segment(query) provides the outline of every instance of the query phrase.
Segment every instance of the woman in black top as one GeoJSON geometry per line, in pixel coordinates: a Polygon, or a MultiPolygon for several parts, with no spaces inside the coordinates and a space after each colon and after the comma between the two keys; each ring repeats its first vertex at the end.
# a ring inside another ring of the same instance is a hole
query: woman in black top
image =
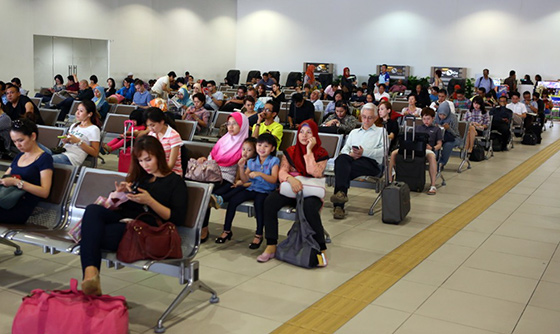
{"type": "MultiPolygon", "coordinates": [[[[87,294],[101,295],[101,290],[99,274],[101,259],[101,250],[116,251],[126,229],[126,222],[135,218],[142,213],[147,212],[158,217],[164,222],[171,222],[176,225],[182,224],[186,216],[187,190],[184,180],[170,169],[166,161],[164,149],[161,144],[154,136],[143,136],[134,144],[131,166],[125,182],[115,183],[115,192],[127,192],[128,201],[123,203],[115,210],[110,210],[95,204],[87,206],[82,221],[82,236],[80,254],[84,276],[81,289],[87,294]],[[130,193],[134,184],[138,184],[137,193],[130,193]]],[[[148,215],[146,223],[153,223],[148,215]]]]}
{"type": "Polygon", "coordinates": [[[378,121],[385,124],[389,140],[390,140],[389,151],[390,152],[396,147],[398,132],[399,134],[399,126],[397,121],[392,119],[392,106],[390,102],[382,100],[378,107],[378,112],[379,116],[378,121]]]}
{"type": "Polygon", "coordinates": [[[116,93],[116,86],[115,82],[113,78],[108,78],[107,81],[107,88],[105,88],[105,93],[106,97],[108,97],[116,93]]]}
{"type": "Polygon", "coordinates": [[[284,92],[281,91],[278,83],[274,83],[272,86],[272,91],[270,96],[272,97],[272,101],[279,105],[280,105],[281,102],[285,102],[286,101],[284,92]]]}
{"type": "Polygon", "coordinates": [[[424,88],[421,84],[417,84],[415,92],[416,98],[417,103],[416,104],[417,107],[422,108],[429,106],[431,103],[430,97],[428,92],[426,88],[424,88]]]}

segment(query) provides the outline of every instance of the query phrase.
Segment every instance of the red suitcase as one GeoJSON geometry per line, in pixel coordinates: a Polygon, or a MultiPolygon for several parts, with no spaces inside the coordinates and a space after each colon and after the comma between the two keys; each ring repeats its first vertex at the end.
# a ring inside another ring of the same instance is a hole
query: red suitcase
{"type": "Polygon", "coordinates": [[[132,135],[130,135],[130,141],[126,140],[127,138],[127,133],[132,133],[134,130],[135,121],[131,120],[126,120],[124,123],[124,129],[123,138],[125,138],[124,144],[123,148],[119,151],[118,167],[118,171],[121,172],[128,173],[129,168],[131,161],[131,157],[134,139],[132,135]],[[129,143],[129,145],[126,144],[129,143]]]}

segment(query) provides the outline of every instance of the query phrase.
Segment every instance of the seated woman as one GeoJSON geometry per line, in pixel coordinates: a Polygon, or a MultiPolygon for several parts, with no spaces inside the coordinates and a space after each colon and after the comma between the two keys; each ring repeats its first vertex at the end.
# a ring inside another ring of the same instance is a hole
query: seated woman
{"type": "Polygon", "coordinates": [[[278,104],[278,105],[282,102],[286,102],[285,93],[281,91],[280,86],[279,84],[275,82],[275,83],[272,84],[272,91],[270,96],[272,97],[272,101],[278,104]]]}
{"type": "MultiPolygon", "coordinates": [[[[322,177],[329,157],[327,151],[322,148],[317,126],[313,120],[306,120],[299,125],[296,145],[289,147],[282,158],[279,171],[279,182],[288,182],[295,194],[303,189],[302,183],[293,175],[300,175],[308,177],[322,177]]],[[[296,199],[281,195],[277,189],[266,198],[264,206],[266,209],[264,214],[265,234],[267,246],[263,253],[257,257],[257,262],[266,262],[275,257],[276,247],[278,240],[278,211],[284,206],[289,205],[296,206],[296,199]]],[[[320,212],[323,205],[323,199],[314,196],[304,198],[304,214],[315,233],[313,237],[318,243],[322,252],[326,251],[326,246],[320,212]]],[[[326,266],[326,257],[320,266],[326,266]]]]}
{"type": "MultiPolygon", "coordinates": [[[[222,182],[216,185],[213,190],[213,195],[217,195],[221,196],[229,191],[234,183],[237,173],[238,167],[238,163],[242,156],[242,146],[249,133],[249,122],[247,118],[243,113],[235,112],[230,114],[227,121],[227,128],[228,132],[217,141],[208,157],[200,157],[197,162],[202,163],[207,160],[215,160],[219,167],[222,175],[222,182]]],[[[205,242],[209,239],[208,227],[210,212],[208,208],[205,218],[201,234],[201,242],[205,242]]]]}
{"type": "Polygon", "coordinates": [[[250,128],[252,128],[254,124],[256,124],[258,120],[258,114],[256,110],[255,109],[255,99],[251,96],[246,96],[244,100],[244,110],[245,108],[244,114],[248,119],[250,128]]]}
{"type": "Polygon", "coordinates": [[[65,153],[53,155],[53,162],[58,163],[76,166],[80,166],[89,155],[97,157],[99,153],[100,143],[100,129],[101,123],[94,102],[90,100],[85,100],[78,105],[75,116],[77,123],[71,125],[65,137],[61,139],[64,144],[65,153]]]}
{"type": "Polygon", "coordinates": [[[48,89],[48,92],[43,93],[45,94],[38,93],[34,96],[41,98],[43,103],[45,103],[49,102],[53,94],[56,93],[60,92],[66,89],[62,75],[58,74],[54,77],[54,79],[55,83],[53,87],[48,89]]]}
{"type": "Polygon", "coordinates": [[[484,101],[480,96],[476,96],[473,100],[470,110],[467,111],[465,115],[465,121],[469,122],[469,130],[467,138],[466,147],[468,153],[471,153],[474,145],[476,135],[482,136],[484,130],[487,129],[490,123],[490,114],[486,111],[484,101]]]}
{"type": "Polygon", "coordinates": [[[379,114],[378,122],[377,126],[383,126],[384,123],[388,134],[388,139],[390,140],[389,147],[389,153],[397,146],[397,137],[399,133],[399,125],[397,120],[393,119],[392,114],[393,114],[392,110],[392,106],[390,102],[386,101],[381,101],[378,107],[378,116],[379,114]]]}
{"type": "Polygon", "coordinates": [[[181,159],[181,147],[183,144],[180,134],[168,124],[170,121],[161,109],[154,107],[147,108],[146,125],[150,131],[147,135],[157,138],[161,143],[164,149],[167,163],[170,169],[177,174],[182,176],[183,174],[181,159]]]}
{"type": "Polygon", "coordinates": [[[107,88],[105,88],[105,96],[107,97],[112,95],[116,93],[116,86],[115,82],[113,78],[108,78],[107,81],[107,88]]]}
{"type": "Polygon", "coordinates": [[[459,138],[458,122],[455,114],[450,111],[449,103],[443,103],[438,107],[436,116],[434,122],[437,125],[444,128],[445,130],[443,138],[443,144],[441,152],[441,157],[439,161],[440,166],[443,168],[447,163],[451,154],[452,149],[460,145],[461,138],[459,138]]]}
{"type": "Polygon", "coordinates": [[[266,85],[262,84],[258,84],[256,88],[257,90],[257,98],[267,97],[267,90],[266,85]]]}
{"type": "Polygon", "coordinates": [[[182,112],[186,111],[189,107],[193,106],[194,104],[189,95],[187,90],[184,86],[178,89],[175,100],[176,101],[180,104],[180,106],[182,112]]]}
{"type": "Polygon", "coordinates": [[[323,114],[324,116],[325,117],[326,117],[335,112],[336,104],[338,102],[343,100],[343,91],[341,90],[337,90],[334,94],[334,100],[330,102],[329,103],[326,107],[323,114]]]}
{"type": "MultiPolygon", "coordinates": [[[[163,222],[170,222],[176,225],[182,224],[186,218],[187,188],[182,177],[172,172],[166,162],[164,149],[158,140],[150,136],[143,136],[134,145],[129,173],[126,178],[126,182],[115,183],[115,192],[130,192],[133,184],[138,183],[137,194],[129,193],[125,196],[129,199],[114,210],[109,210],[102,206],[93,204],[87,206],[82,219],[82,235],[80,253],[83,274],[82,289],[85,294],[102,295],[99,275],[100,269],[102,250],[116,251],[126,229],[126,219],[133,219],[146,211],[156,216],[163,222]]],[[[152,223],[150,218],[146,223],[152,223]]]]}
{"type": "Polygon", "coordinates": [[[412,94],[411,93],[408,97],[408,106],[403,108],[401,112],[403,116],[411,115],[416,117],[420,117],[422,109],[416,106],[417,101],[416,99],[416,95],[412,94]]]}
{"type": "Polygon", "coordinates": [[[338,101],[336,104],[335,112],[326,118],[324,122],[319,126],[319,132],[345,134],[347,134],[355,128],[358,123],[357,119],[352,115],[349,114],[349,108],[347,104],[343,101],[338,101]]]}
{"type": "Polygon", "coordinates": [[[197,135],[202,129],[209,127],[209,115],[210,115],[209,111],[204,108],[205,101],[205,97],[203,93],[198,93],[193,96],[192,102],[194,102],[194,104],[187,108],[182,118],[184,120],[188,120],[197,122],[196,131],[197,135]]]}
{"type": "Polygon", "coordinates": [[[105,91],[103,87],[97,86],[93,89],[94,93],[94,98],[91,100],[95,103],[96,109],[100,116],[101,120],[105,119],[110,107],[105,97],[105,91]]]}
{"type": "Polygon", "coordinates": [[[194,99],[194,95],[195,95],[199,93],[203,93],[203,91],[200,83],[194,83],[192,87],[193,87],[192,90],[191,95],[191,99],[194,99]]]}
{"type": "Polygon", "coordinates": [[[43,151],[37,144],[38,130],[37,126],[31,121],[27,119],[13,121],[10,133],[11,139],[15,145],[21,152],[15,157],[10,166],[5,173],[4,178],[0,179],[0,187],[16,187],[26,192],[19,200],[14,207],[8,209],[0,208],[0,215],[2,223],[9,224],[21,224],[25,223],[32,213],[41,198],[47,198],[51,190],[53,171],[53,160],[51,156],[43,151]]]}

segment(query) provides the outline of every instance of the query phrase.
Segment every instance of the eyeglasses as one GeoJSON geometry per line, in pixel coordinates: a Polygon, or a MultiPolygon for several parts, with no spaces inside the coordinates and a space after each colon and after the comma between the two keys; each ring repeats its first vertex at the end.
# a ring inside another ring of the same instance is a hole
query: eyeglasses
{"type": "Polygon", "coordinates": [[[274,110],[270,108],[264,108],[263,111],[266,112],[271,112],[274,110]]]}
{"type": "Polygon", "coordinates": [[[12,126],[14,129],[18,129],[22,127],[24,125],[22,120],[16,120],[12,122],[12,126]]]}

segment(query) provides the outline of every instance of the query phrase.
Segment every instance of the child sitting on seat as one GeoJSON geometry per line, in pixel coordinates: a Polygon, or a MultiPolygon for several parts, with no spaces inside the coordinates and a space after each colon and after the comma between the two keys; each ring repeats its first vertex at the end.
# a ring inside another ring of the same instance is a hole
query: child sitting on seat
{"type": "MultiPolygon", "coordinates": [[[[437,162],[436,153],[442,148],[442,133],[441,129],[433,124],[435,116],[435,111],[430,108],[423,108],[421,112],[423,124],[419,125],[415,128],[415,133],[424,133],[428,134],[428,141],[426,147],[426,158],[429,163],[430,187],[427,193],[430,195],[435,195],[437,190],[436,185],[435,187],[437,172],[437,162]]],[[[392,171],[396,163],[396,157],[398,153],[398,149],[391,152],[389,180],[391,183],[393,178],[392,171]]]]}
{"type": "Polygon", "coordinates": [[[103,148],[108,154],[115,150],[117,150],[124,146],[125,141],[130,141],[132,137],[137,138],[139,134],[137,133],[146,129],[144,117],[144,112],[141,110],[135,110],[130,114],[129,119],[135,121],[134,130],[132,134],[128,133],[125,139],[123,135],[119,135],[119,137],[115,138],[107,143],[103,144],[103,148]]]}
{"type": "Polygon", "coordinates": [[[249,246],[250,249],[258,249],[263,241],[264,215],[264,202],[269,193],[275,190],[277,186],[280,160],[275,156],[276,140],[274,136],[269,133],[262,133],[257,139],[256,151],[258,156],[247,161],[247,167],[244,172],[240,174],[241,180],[245,187],[249,181],[251,182],[246,188],[241,186],[242,190],[238,192],[229,201],[225,218],[224,229],[220,237],[216,238],[215,243],[224,243],[232,238],[231,226],[235,215],[236,209],[240,204],[248,200],[254,200],[254,205],[257,223],[257,227],[255,236],[252,242],[249,246]]]}

